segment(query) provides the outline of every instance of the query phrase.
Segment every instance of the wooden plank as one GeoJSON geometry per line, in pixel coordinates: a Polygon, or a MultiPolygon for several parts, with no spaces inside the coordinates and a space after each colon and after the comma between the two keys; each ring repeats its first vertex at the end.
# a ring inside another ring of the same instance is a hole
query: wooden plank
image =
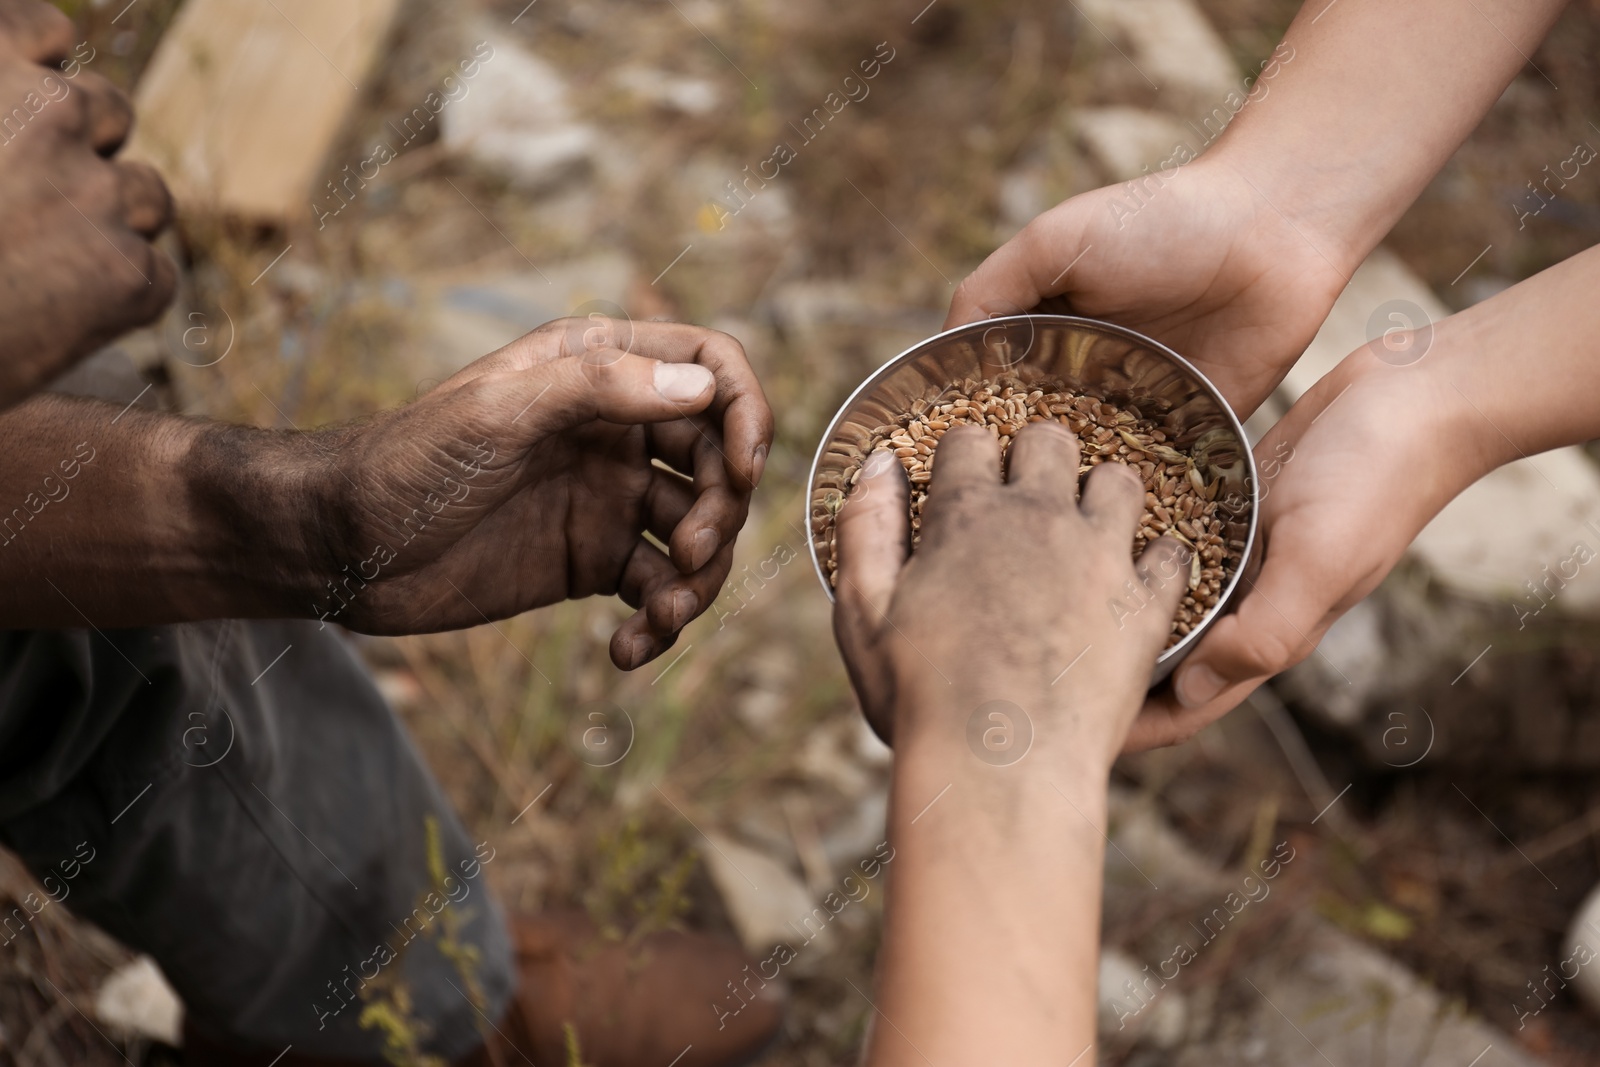
{"type": "Polygon", "coordinates": [[[138,122],[128,153],[160,168],[180,201],[255,221],[285,223],[308,217],[313,182],[360,91],[396,16],[400,0],[188,0],[162,41],[134,96],[138,122]]]}

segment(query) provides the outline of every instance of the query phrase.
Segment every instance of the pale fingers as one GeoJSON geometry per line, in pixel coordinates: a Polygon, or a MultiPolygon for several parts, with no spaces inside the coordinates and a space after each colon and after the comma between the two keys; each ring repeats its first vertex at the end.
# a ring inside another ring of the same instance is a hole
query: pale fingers
{"type": "Polygon", "coordinates": [[[1078,265],[1078,257],[1089,249],[1082,247],[1083,231],[1079,207],[1070,201],[1038,217],[981,263],[955,290],[945,324],[946,329],[998,315],[1012,315],[1032,310],[1042,299],[1070,291],[1071,270],[1078,265]]]}

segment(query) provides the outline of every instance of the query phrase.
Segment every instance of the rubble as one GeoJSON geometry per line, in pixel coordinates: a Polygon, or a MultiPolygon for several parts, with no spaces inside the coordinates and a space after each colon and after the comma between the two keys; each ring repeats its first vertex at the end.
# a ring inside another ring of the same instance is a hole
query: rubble
{"type": "MultiPolygon", "coordinates": [[[[1265,902],[1292,870],[1298,850],[1286,840],[1253,870],[1232,872],[1208,862],[1142,801],[1123,790],[1113,789],[1107,869],[1106,910],[1110,913],[1150,915],[1160,905],[1192,901],[1190,922],[1173,927],[1191,953],[1142,960],[1125,946],[1107,945],[1102,954],[1101,1039],[1126,1045],[1140,1041],[1175,1050],[1171,1062],[1186,1067],[1228,1062],[1282,1063],[1311,1063],[1326,1057],[1339,1064],[1374,1063],[1372,1049],[1387,1048],[1387,1062],[1460,1067],[1493,1046],[1479,1063],[1531,1067],[1540,1062],[1516,1051],[1514,1039],[1468,1014],[1404,967],[1313,914],[1291,911],[1284,926],[1270,933],[1271,950],[1237,954],[1223,981],[1242,1008],[1217,1014],[1189,1011],[1200,990],[1182,976],[1196,956],[1203,962],[1212,942],[1234,934],[1233,925],[1250,921],[1252,901],[1265,902]],[[1212,931],[1212,915],[1229,916],[1230,929],[1212,931]],[[1134,1041],[1119,1037],[1125,1017],[1134,1031],[1134,1041]],[[1170,1000],[1183,1006],[1161,1009],[1170,1000]]],[[[1171,941],[1154,940],[1165,953],[1171,941]]]]}
{"type": "Polygon", "coordinates": [[[704,116],[713,112],[722,102],[722,95],[715,82],[708,79],[683,76],[654,68],[635,66],[627,66],[618,70],[615,77],[618,85],[647,102],[669,110],[693,116],[704,116]]]}
{"type": "Polygon", "coordinates": [[[607,251],[573,261],[524,264],[526,268],[464,276],[458,273],[414,277],[403,282],[403,299],[416,309],[424,328],[414,350],[414,369],[419,378],[443,379],[474,360],[497,349],[542,324],[563,317],[596,313],[626,319],[629,287],[635,276],[635,266],[622,254],[607,251]]]}
{"type": "MultiPolygon", "coordinates": [[[[874,184],[840,192],[899,254],[881,257],[857,234],[824,239],[850,219],[817,190],[862,160],[892,174],[905,138],[888,84],[800,164],[736,203],[726,188],[771,147],[749,142],[741,122],[765,135],[764,93],[810,101],[807,65],[827,56],[807,6],[680,4],[630,11],[626,34],[647,46],[619,53],[611,4],[495,9],[496,23],[462,21],[460,39],[494,49],[466,94],[440,110],[444,138],[401,179],[401,162],[319,250],[302,241],[247,295],[273,293],[270,340],[287,321],[299,352],[347,352],[308,343],[293,304],[378,298],[414,317],[419,329],[395,349],[395,374],[428,385],[545,320],[610,303],[639,317],[671,313],[726,325],[747,343],[779,412],[780,438],[740,558],[763,556],[785,503],[832,403],[881,361],[941,327],[941,294],[905,284],[933,259],[953,282],[982,255],[988,234],[1006,236],[1071,192],[1151,170],[1212,132],[1204,123],[1242,84],[1241,71],[1190,0],[1095,0],[1067,13],[1090,57],[1086,93],[1069,84],[1062,103],[982,129],[949,123],[952,139],[993,168],[984,182],[951,185],[969,224],[935,246],[911,221],[928,203],[880,197],[874,184]],[[784,36],[754,95],[725,57],[754,18],[784,36]],[[355,220],[426,249],[421,269],[390,262],[396,241],[355,244],[355,220]],[[1019,117],[1032,124],[1017,151],[986,156],[1019,117]],[[355,268],[337,258],[351,239],[355,268]]],[[[802,927],[836,878],[884,845],[891,754],[859,720],[827,642],[828,606],[803,560],[724,632],[713,617],[685,636],[679,673],[652,689],[653,671],[616,677],[604,647],[624,609],[610,603],[550,609],[485,632],[414,639],[460,685],[464,713],[421,698],[410,669],[379,674],[466,819],[504,847],[507,908],[553,905],[582,892],[573,864],[611,819],[649,817],[663,787],[691,781],[704,840],[670,810],[670,851],[700,847],[687,923],[732,924],[752,952],[803,940],[793,1025],[774,1062],[840,1062],[871,1012],[843,984],[869,981],[875,895],[809,940],[802,927]],[[585,699],[610,695],[640,710],[641,749],[613,775],[578,767],[540,742],[566,694],[516,686],[528,655],[554,647],[540,663],[564,663],[585,699]],[[528,760],[502,773],[522,791],[513,803],[481,773],[497,752],[528,760]],[[504,820],[552,784],[551,795],[508,829],[504,820]],[[705,666],[696,685],[677,688],[687,666],[705,666]]],[[[1508,601],[1524,577],[1507,559],[1558,564],[1582,515],[1565,516],[1560,500],[1595,496],[1584,466],[1543,456],[1535,462],[1561,489],[1554,507],[1541,477],[1508,482],[1422,540],[1401,573],[1332,628],[1315,656],[1278,685],[1303,716],[1355,739],[1373,765],[1398,775],[1420,751],[1432,766],[1600,768],[1600,733],[1588,714],[1600,661],[1581,652],[1512,651],[1486,630],[1516,626],[1508,601]],[[1506,515],[1526,511],[1546,537],[1506,538],[1506,515]]],[[[1288,927],[1244,913],[1240,953],[1219,947],[1121,1030],[1107,1001],[1167,954],[1130,936],[1107,943],[1102,961],[1102,1042],[1140,1064],[1376,1062],[1452,1067],[1529,1064],[1513,1037],[1462,1014],[1416,974],[1321,918],[1308,903],[1288,927]]],[[[1106,872],[1107,912],[1121,921],[1192,907],[1197,918],[1240,885],[1231,828],[1192,821],[1154,779],[1146,797],[1114,796],[1106,872]]],[[[1359,343],[1376,306],[1405,298],[1435,318],[1446,311],[1388,252],[1370,259],[1285,388],[1249,426],[1255,438],[1301,389],[1359,343]]],[[[1023,48],[1009,62],[971,34],[939,75],[975,94],[1001,75],[1013,97],[1028,97],[1023,48]]],[[[1545,641],[1589,610],[1594,594],[1588,570],[1530,624],[1545,641]]],[[[212,378],[254,398],[238,368],[279,350],[247,342],[212,378]]],[[[315,396],[317,416],[359,414],[370,397],[330,389],[315,396]]],[[[1170,756],[1200,762],[1224,743],[1213,729],[1170,756]]],[[[255,247],[237,292],[284,247],[255,247]]],[[[10,1049],[29,1039],[25,1015],[8,1015],[10,1049]]],[[[259,387],[298,420],[303,412],[264,379],[259,387]]],[[[1507,279],[1462,280],[1479,296],[1507,279]]],[[[90,945],[96,932],[80,926],[63,940],[90,945]]],[[[1342,807],[1309,830],[1320,835],[1346,813],[1342,807]]],[[[198,273],[230,268],[202,254],[198,273]]]]}
{"type": "MultiPolygon", "coordinates": [[[[723,900],[744,947],[753,954],[763,954],[775,945],[805,940],[805,935],[797,933],[796,923],[812,913],[815,903],[803,880],[786,866],[774,860],[764,853],[720,834],[705,835],[702,855],[711,878],[723,900]]],[[[817,935],[818,947],[826,951],[832,944],[831,928],[823,927],[817,935]]]]}
{"type": "Polygon", "coordinates": [[[502,173],[517,186],[530,190],[544,190],[587,169],[599,148],[600,134],[594,127],[577,119],[569,103],[567,84],[556,68],[495,27],[481,21],[470,28],[467,36],[487,42],[491,51],[469,93],[442,112],[442,140],[445,147],[502,173]]]}
{"type": "Polygon", "coordinates": [[[124,1036],[157,1040],[174,1047],[182,1046],[183,1005],[155,962],[149,956],[140,956],[107,976],[95,997],[94,1011],[97,1018],[110,1029],[124,1036]]]}
{"type": "Polygon", "coordinates": [[[1215,100],[1240,87],[1240,72],[1219,35],[1194,0],[1083,0],[1081,9],[1097,34],[1104,34],[1126,47],[1130,63],[1160,91],[1169,92],[1190,102],[1215,100]]]}
{"type": "Polygon", "coordinates": [[[1189,125],[1170,113],[1125,106],[1080,108],[1071,113],[1071,120],[1089,153],[1113,181],[1125,181],[1181,163],[1197,154],[1194,147],[1198,137],[1189,125]]]}

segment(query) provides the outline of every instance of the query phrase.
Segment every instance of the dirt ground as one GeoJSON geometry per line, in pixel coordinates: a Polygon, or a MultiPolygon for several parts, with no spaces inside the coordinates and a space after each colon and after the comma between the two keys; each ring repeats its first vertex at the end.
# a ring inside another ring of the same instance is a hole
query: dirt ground
{"type": "MultiPolygon", "coordinates": [[[[816,439],[839,401],[872,367],[939,325],[952,285],[1016,227],[1005,206],[1005,176],[1024,161],[1046,161],[1052,201],[1105,182],[1074,142],[1065,114],[1075,105],[1143,102],[1117,55],[1070,4],[1049,0],[944,0],[913,22],[926,2],[543,0],[515,19],[525,0],[460,5],[414,0],[336,159],[423,93],[453,52],[464,8],[499,25],[563,71],[579,114],[605,133],[599,163],[580,180],[532,193],[430,144],[410,149],[350,211],[324,230],[250,231],[186,212],[173,249],[187,267],[186,308],[227,309],[238,326],[236,350],[212,368],[166,361],[170,395],[192,413],[268,426],[329,424],[412,399],[432,375],[428,328],[392,288],[550,266],[614,249],[631,265],[627,312],[710,322],[743,338],[779,414],[779,435],[735,571],[759,576],[690,628],[664,661],[627,676],[609,666],[604,638],[627,611],[615,602],[573,603],[458,634],[358,642],[467,822],[500,851],[490,875],[511,908],[580,905],[619,927],[679,922],[732,933],[728,909],[700,856],[707,830],[770,852],[824,889],[871,849],[887,769],[862,732],[829,636],[827,605],[804,553],[802,487],[816,439]],[[706,203],[884,40],[896,50],[864,102],[850,106],[724,229],[707,222],[706,203]],[[625,709],[634,727],[625,759],[595,768],[572,742],[575,712],[599,701],[625,709]],[[620,68],[659,68],[712,85],[719,105],[695,115],[619,89],[620,68]],[[289,242],[294,250],[259,286],[249,284],[289,242]]],[[[1561,957],[1559,939],[1577,903],[1600,878],[1600,777],[1472,767],[1376,768],[1347,742],[1299,724],[1334,789],[1350,783],[1343,834],[1319,815],[1260,715],[1246,707],[1183,747],[1124,760],[1119,781],[1155,802],[1201,853],[1224,865],[1249,857],[1266,833],[1288,836],[1311,858],[1242,935],[1183,983],[1219,987],[1211,1012],[1228,1012],[1228,969],[1240,953],[1268,952],[1276,925],[1309,908],[1378,946],[1554,1064],[1600,1059],[1600,1020],[1561,998],[1519,1032],[1515,1010],[1528,980],[1561,957]]],[[[1522,232],[1513,205],[1525,184],[1583,140],[1598,145],[1600,2],[1575,3],[1491,114],[1396,228],[1390,244],[1451,306],[1462,307],[1588,246],[1600,225],[1600,183],[1577,181],[1522,232]]],[[[0,954],[0,1063],[106,1065],[164,1054],[102,1034],[89,1019],[94,989],[127,952],[56,907],[0,954]]],[[[881,895],[841,914],[841,934],[794,968],[795,1007],[769,1065],[823,1065],[851,1060],[872,1010],[854,990],[870,985],[881,895]]],[[[145,0],[118,16],[122,3],[67,4],[119,83],[132,85],[180,0],[145,0]]],[[[1298,5],[1286,0],[1200,0],[1244,69],[1267,56],[1298,5]]],[[[1132,945],[1163,916],[1111,914],[1107,941],[1132,945]]],[[[0,862],[0,895],[21,898],[28,876],[0,862]]]]}

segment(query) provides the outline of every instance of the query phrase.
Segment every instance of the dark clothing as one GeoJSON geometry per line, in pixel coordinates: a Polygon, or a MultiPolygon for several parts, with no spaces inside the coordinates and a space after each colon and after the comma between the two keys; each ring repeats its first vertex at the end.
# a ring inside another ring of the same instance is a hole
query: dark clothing
{"type": "MultiPolygon", "coordinates": [[[[49,895],[158,962],[202,1032],[274,1052],[292,1044],[297,1053],[382,1062],[383,1033],[358,1025],[364,1003],[403,983],[432,1051],[452,1059],[470,1050],[508,1002],[514,980],[508,932],[481,870],[494,857],[490,844],[474,846],[346,640],[314,623],[233,621],[128,630],[0,633],[0,838],[41,878],[49,895]]],[[[0,953],[47,901],[35,901],[0,921],[0,953]]]]}

